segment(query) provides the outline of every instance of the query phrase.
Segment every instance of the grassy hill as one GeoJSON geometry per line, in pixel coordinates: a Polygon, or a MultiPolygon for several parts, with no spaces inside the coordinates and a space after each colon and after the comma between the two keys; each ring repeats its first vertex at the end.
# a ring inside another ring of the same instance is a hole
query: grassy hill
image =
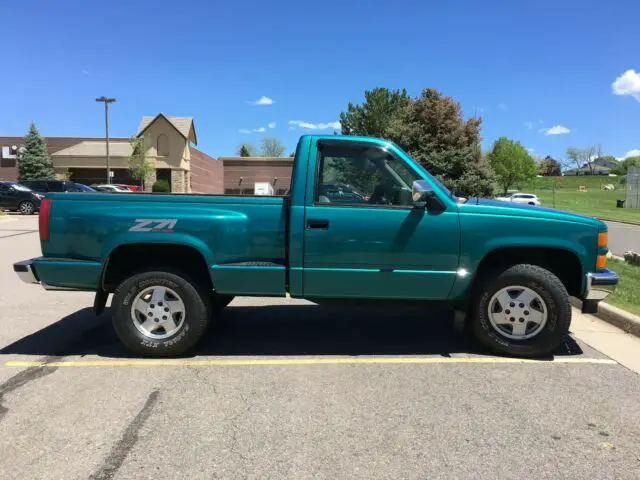
{"type": "Polygon", "coordinates": [[[520,191],[538,195],[544,206],[575,212],[607,220],[620,220],[640,224],[640,209],[616,208],[616,200],[625,200],[625,185],[620,185],[618,177],[593,176],[567,177],[547,177],[537,178],[528,184],[523,186],[520,191]],[[610,184],[616,189],[612,191],[601,190],[601,186],[610,184]],[[586,192],[579,191],[580,184],[586,186],[586,192]]]}

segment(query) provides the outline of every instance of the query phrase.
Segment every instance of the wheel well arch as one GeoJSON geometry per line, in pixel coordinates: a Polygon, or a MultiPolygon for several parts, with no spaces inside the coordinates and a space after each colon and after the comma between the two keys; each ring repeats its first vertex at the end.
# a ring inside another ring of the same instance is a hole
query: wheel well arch
{"type": "Polygon", "coordinates": [[[204,255],[194,247],[188,245],[171,243],[130,243],[117,246],[108,255],[103,271],[101,285],[104,292],[113,292],[120,283],[125,279],[139,271],[150,268],[159,267],[181,272],[187,275],[194,281],[200,282],[208,288],[213,288],[210,272],[204,255]]]}
{"type": "Polygon", "coordinates": [[[499,273],[516,264],[532,264],[549,270],[560,279],[571,296],[580,297],[582,290],[584,273],[582,263],[576,253],[568,249],[553,247],[500,247],[491,251],[483,257],[478,266],[474,281],[474,287],[482,283],[483,279],[492,274],[499,273]]]}

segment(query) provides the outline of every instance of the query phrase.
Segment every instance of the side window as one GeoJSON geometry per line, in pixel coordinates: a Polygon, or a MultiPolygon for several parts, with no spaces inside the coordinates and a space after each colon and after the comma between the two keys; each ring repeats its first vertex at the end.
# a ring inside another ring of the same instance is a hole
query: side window
{"type": "Polygon", "coordinates": [[[379,147],[374,146],[326,145],[320,148],[318,160],[318,173],[316,183],[315,202],[319,204],[362,206],[411,206],[411,190],[413,181],[420,177],[408,167],[405,162],[379,147]]]}
{"type": "Polygon", "coordinates": [[[28,187],[37,192],[47,192],[47,186],[45,182],[37,181],[33,181],[31,182],[24,182],[23,184],[28,187]]]}
{"type": "Polygon", "coordinates": [[[47,182],[48,193],[49,192],[62,192],[64,191],[62,182],[47,182]]]}
{"type": "Polygon", "coordinates": [[[0,184],[0,193],[5,193],[9,191],[9,189],[8,185],[4,184],[0,184]]]}
{"type": "Polygon", "coordinates": [[[169,154],[169,140],[166,134],[160,134],[157,139],[157,155],[160,156],[168,156],[169,154]]]}

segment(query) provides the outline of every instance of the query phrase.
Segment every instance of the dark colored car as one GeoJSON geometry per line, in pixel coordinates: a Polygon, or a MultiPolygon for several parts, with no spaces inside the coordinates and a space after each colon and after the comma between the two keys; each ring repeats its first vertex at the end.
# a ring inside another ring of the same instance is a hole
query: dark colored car
{"type": "Polygon", "coordinates": [[[14,182],[0,182],[0,210],[18,211],[25,215],[29,215],[38,211],[41,203],[42,195],[33,191],[29,188],[14,182]]]}
{"type": "Polygon", "coordinates": [[[84,192],[89,193],[93,193],[97,191],[83,184],[78,183],[66,180],[24,180],[19,183],[38,193],[50,193],[69,192],[80,193],[84,192]]]}

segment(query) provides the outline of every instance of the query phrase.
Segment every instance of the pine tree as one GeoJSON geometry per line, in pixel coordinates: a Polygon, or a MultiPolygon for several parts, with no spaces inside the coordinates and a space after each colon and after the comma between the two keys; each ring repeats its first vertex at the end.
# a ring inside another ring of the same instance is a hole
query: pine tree
{"type": "Polygon", "coordinates": [[[241,157],[249,157],[250,155],[249,149],[248,149],[246,145],[242,145],[239,152],[241,157]]]}
{"type": "Polygon", "coordinates": [[[55,178],[55,171],[48,154],[46,144],[35,124],[31,123],[29,131],[25,138],[25,150],[20,159],[19,164],[19,176],[20,180],[44,179],[51,179],[55,178]]]}

